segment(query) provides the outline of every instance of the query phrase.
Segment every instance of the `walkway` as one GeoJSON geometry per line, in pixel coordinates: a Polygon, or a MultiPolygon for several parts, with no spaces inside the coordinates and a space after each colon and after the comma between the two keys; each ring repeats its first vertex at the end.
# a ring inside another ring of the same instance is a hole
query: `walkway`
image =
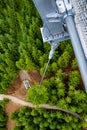
{"type": "MultiPolygon", "coordinates": [[[[17,104],[19,104],[23,106],[27,106],[31,108],[32,109],[37,107],[37,106],[32,104],[31,102],[27,102],[20,99],[16,97],[10,95],[0,94],[0,100],[2,100],[6,98],[17,104]]],[[[55,106],[51,106],[47,104],[42,104],[38,106],[38,108],[42,108],[51,110],[55,110],[62,111],[62,112],[70,114],[80,119],[82,119],[81,116],[76,113],[72,112],[68,110],[65,110],[55,106]]]]}

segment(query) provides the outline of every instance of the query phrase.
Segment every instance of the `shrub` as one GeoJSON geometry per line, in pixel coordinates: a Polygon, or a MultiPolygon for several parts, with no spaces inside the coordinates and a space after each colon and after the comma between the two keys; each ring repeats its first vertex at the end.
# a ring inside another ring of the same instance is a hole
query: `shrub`
{"type": "Polygon", "coordinates": [[[74,71],[70,73],[72,74],[69,75],[69,79],[68,84],[72,86],[77,87],[79,85],[80,81],[80,75],[78,71],[74,71]]]}

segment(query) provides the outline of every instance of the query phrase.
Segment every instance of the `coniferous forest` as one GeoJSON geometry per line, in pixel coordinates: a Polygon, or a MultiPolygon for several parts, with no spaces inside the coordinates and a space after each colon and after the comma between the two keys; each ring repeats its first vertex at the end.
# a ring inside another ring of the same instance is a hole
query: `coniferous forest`
{"type": "Polygon", "coordinates": [[[0,130],[5,130],[6,127],[7,117],[5,113],[5,107],[8,102],[8,100],[6,98],[4,101],[0,101],[0,130]]]}
{"type": "MultiPolygon", "coordinates": [[[[87,95],[84,89],[84,87],[78,67],[76,59],[73,50],[70,40],[61,43],[59,47],[56,50],[47,70],[46,75],[41,87],[39,88],[39,84],[36,84],[30,88],[27,92],[26,100],[36,105],[43,104],[49,104],[53,106],[56,106],[64,110],[67,110],[71,112],[79,115],[79,117],[73,115],[69,113],[61,111],[48,110],[36,108],[37,109],[31,109],[27,107],[23,107],[18,111],[11,114],[11,119],[16,121],[16,125],[14,130],[82,130],[87,127],[87,95]]],[[[43,43],[41,35],[40,28],[43,24],[39,15],[32,1],[33,0],[0,0],[0,93],[4,93],[9,89],[9,85],[13,83],[18,74],[19,70],[25,70],[30,71],[35,70],[39,70],[41,75],[42,76],[47,63],[50,49],[50,45],[47,43],[43,43]]],[[[5,127],[6,120],[3,115],[4,114],[4,110],[2,106],[0,106],[2,112],[2,116],[0,116],[0,127],[5,127]]]]}

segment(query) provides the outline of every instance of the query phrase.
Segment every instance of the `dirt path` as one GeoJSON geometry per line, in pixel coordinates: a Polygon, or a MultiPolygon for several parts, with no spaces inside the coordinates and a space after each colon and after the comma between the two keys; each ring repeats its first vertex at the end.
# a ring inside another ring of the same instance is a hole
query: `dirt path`
{"type": "Polygon", "coordinates": [[[10,119],[11,112],[12,113],[15,111],[19,111],[22,106],[19,104],[15,103],[11,101],[9,101],[9,102],[6,106],[5,112],[8,117],[8,119],[6,125],[6,130],[11,130],[15,127],[16,123],[16,122],[10,119]]]}
{"type": "MultiPolygon", "coordinates": [[[[27,91],[24,86],[23,81],[24,80],[28,80],[30,85],[32,86],[37,83],[40,82],[41,78],[40,73],[38,70],[28,71],[23,70],[19,71],[19,73],[17,77],[15,78],[14,83],[10,85],[8,92],[7,90],[7,95],[9,95],[15,97],[24,101],[26,101],[26,95],[27,91]]],[[[8,117],[9,117],[11,113],[15,111],[20,109],[23,105],[24,104],[19,104],[15,102],[14,102],[11,100],[6,106],[6,107],[5,111],[8,117]]],[[[15,124],[15,122],[9,119],[8,119],[6,127],[6,130],[12,130],[14,128],[15,124]]]]}
{"type": "MultiPolygon", "coordinates": [[[[0,100],[4,100],[2,99],[7,98],[13,102],[17,104],[19,104],[23,106],[27,106],[31,108],[36,108],[37,106],[32,104],[31,102],[27,102],[22,100],[10,95],[0,94],[0,100]]],[[[38,108],[42,108],[52,110],[58,110],[72,115],[77,117],[77,118],[81,119],[80,115],[79,115],[76,113],[72,112],[68,110],[64,110],[60,108],[55,106],[51,106],[47,104],[42,104],[38,106],[38,108]]]]}

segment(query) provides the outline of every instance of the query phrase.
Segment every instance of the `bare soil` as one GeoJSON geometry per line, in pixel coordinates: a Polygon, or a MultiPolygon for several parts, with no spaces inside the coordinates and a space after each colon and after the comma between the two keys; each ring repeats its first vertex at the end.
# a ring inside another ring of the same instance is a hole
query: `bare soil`
{"type": "MultiPolygon", "coordinates": [[[[9,86],[11,87],[9,89],[7,93],[9,95],[10,95],[14,96],[25,101],[26,99],[26,94],[27,90],[25,88],[23,84],[23,80],[28,80],[32,88],[32,85],[37,84],[35,83],[40,82],[41,78],[39,71],[35,70],[36,71],[29,71],[31,72],[25,71],[20,71],[18,77],[15,79],[13,84],[9,86]]],[[[19,104],[17,104],[15,103],[11,101],[7,104],[6,109],[6,113],[8,117],[9,117],[11,113],[15,111],[20,109],[21,105],[19,104]]],[[[15,126],[15,122],[9,119],[8,119],[7,123],[6,130],[13,130],[11,129],[15,126]]]]}
{"type": "Polygon", "coordinates": [[[14,122],[16,121],[12,121],[9,116],[10,116],[11,113],[20,109],[21,105],[19,104],[13,103],[12,101],[8,101],[10,102],[6,105],[6,111],[5,111],[8,117],[9,117],[7,122],[6,129],[7,130],[12,130],[12,128],[14,128],[16,123],[14,122]]]}

